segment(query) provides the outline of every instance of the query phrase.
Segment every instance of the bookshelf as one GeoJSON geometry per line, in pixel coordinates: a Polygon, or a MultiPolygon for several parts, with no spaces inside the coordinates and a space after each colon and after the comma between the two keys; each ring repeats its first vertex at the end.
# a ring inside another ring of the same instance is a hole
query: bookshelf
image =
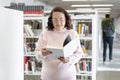
{"type": "Polygon", "coordinates": [[[97,59],[96,59],[98,52],[98,47],[99,49],[98,44],[98,15],[97,11],[93,10],[88,11],[84,11],[84,10],[80,12],[81,11],[76,11],[72,10],[74,11],[70,11],[71,17],[72,19],[73,29],[77,31],[79,35],[80,39],[80,42],[84,49],[83,51],[85,55],[82,57],[76,65],[77,75],[76,75],[78,80],[96,80],[96,71],[97,61],[96,63],[97,59]],[[72,15],[75,14],[77,15],[72,15]],[[80,14],[82,15],[79,15],[80,14]]]}
{"type": "MultiPolygon", "coordinates": [[[[70,13],[72,20],[72,24],[73,29],[77,31],[80,37],[80,43],[84,46],[85,52],[86,55],[82,57],[76,65],[76,68],[77,72],[76,76],[78,80],[96,80],[96,67],[97,63],[96,56],[98,53],[98,19],[98,15],[97,11],[93,10],[87,11],[69,10],[71,11],[67,11],[70,13]],[[80,68],[81,65],[83,65],[85,66],[80,68]],[[82,26],[83,24],[83,28],[82,26]]],[[[24,27],[23,26],[24,34],[24,48],[24,80],[38,80],[40,79],[41,71],[40,73],[42,65],[41,62],[36,60],[34,53],[36,43],[38,39],[38,35],[39,35],[41,31],[45,29],[45,26],[44,28],[46,21],[44,24],[44,20],[45,22],[47,18],[43,16],[44,13],[41,14],[43,15],[33,14],[28,14],[27,11],[24,15],[24,27]],[[26,26],[30,28],[28,29],[32,31],[32,33],[30,32],[30,33],[26,31],[28,28],[25,28],[26,26]],[[34,78],[37,76],[38,79],[34,78]]],[[[45,11],[45,15],[46,17],[48,13],[49,15],[49,11],[45,11]]],[[[16,7],[15,8],[16,10],[16,7]]],[[[30,9],[31,11],[31,8],[30,9]]]]}
{"type": "Polygon", "coordinates": [[[40,70],[41,72],[41,68],[42,66],[41,61],[38,61],[35,56],[35,52],[34,52],[36,47],[36,43],[39,37],[39,33],[40,34],[43,29],[44,31],[44,17],[42,16],[34,17],[33,15],[32,18],[29,14],[29,16],[25,15],[24,18],[24,30],[26,26],[27,25],[31,26],[31,30],[33,33],[33,35],[27,34],[27,29],[26,32],[24,34],[24,41],[25,47],[23,48],[26,48],[24,52],[24,80],[30,80],[32,79],[37,80],[41,77],[38,77],[41,75],[40,70]],[[27,60],[25,59],[28,58],[27,60]]]}
{"type": "MultiPolygon", "coordinates": [[[[73,26],[72,24],[73,29],[77,31],[79,35],[80,39],[80,43],[81,43],[83,47],[82,47],[84,50],[85,55],[80,59],[78,63],[74,64],[76,65],[77,75],[76,73],[77,80],[96,80],[96,67],[97,63],[96,56],[98,52],[98,35],[97,37],[98,31],[98,16],[97,11],[93,10],[87,11],[78,11],[72,10],[74,11],[70,10],[72,11],[67,11],[71,14],[72,22],[73,26]],[[86,15],[83,15],[84,14],[86,15]]],[[[25,73],[25,78],[27,78],[29,80],[30,77],[34,79],[35,76],[40,76],[41,74],[40,70],[34,72],[30,71],[27,73],[25,73]]],[[[30,57],[32,58],[35,57],[34,54],[34,52],[26,52],[28,53],[24,55],[30,57]]],[[[23,38],[27,38],[32,39],[37,38],[38,40],[38,37],[36,36],[26,36],[23,38]]],[[[47,12],[44,13],[45,15],[44,20],[46,24],[47,21],[46,19],[49,17],[46,14],[50,14],[47,12]]],[[[38,65],[42,67],[42,64],[38,65]]],[[[29,19],[24,19],[26,20],[31,19],[27,17],[29,19]]],[[[44,30],[44,28],[41,29],[44,30]]],[[[44,26],[46,25],[45,23],[44,26]]]]}
{"type": "Polygon", "coordinates": [[[39,36],[41,32],[41,31],[45,29],[44,24],[44,7],[42,6],[38,6],[32,5],[34,6],[27,6],[25,7],[23,13],[24,11],[24,23],[23,27],[24,35],[23,40],[24,38],[24,48],[23,46],[24,50],[24,80],[40,80],[41,71],[41,67],[42,67],[41,61],[38,61],[35,56],[35,52],[34,52],[36,47],[36,43],[38,40],[39,36]]]}
{"type": "Polygon", "coordinates": [[[41,68],[42,66],[41,61],[38,61],[35,56],[35,52],[34,51],[36,47],[36,43],[38,39],[39,35],[40,34],[43,29],[44,31],[45,26],[44,28],[44,6],[34,5],[25,5],[25,3],[11,3],[10,6],[5,6],[5,8],[9,8],[11,9],[23,11],[23,15],[24,13],[23,18],[23,50],[24,54],[23,59],[24,57],[23,61],[24,60],[23,66],[24,64],[24,69],[22,70],[24,73],[24,80],[39,80],[40,78],[41,72],[40,74],[41,68]]]}

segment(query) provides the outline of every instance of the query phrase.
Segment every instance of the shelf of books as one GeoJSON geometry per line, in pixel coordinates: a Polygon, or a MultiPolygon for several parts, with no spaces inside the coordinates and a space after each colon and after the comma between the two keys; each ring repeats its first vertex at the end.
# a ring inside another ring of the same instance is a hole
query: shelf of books
{"type": "MultiPolygon", "coordinates": [[[[73,29],[77,31],[78,33],[79,34],[81,47],[84,54],[84,56],[80,59],[78,63],[74,64],[76,65],[77,75],[76,73],[77,80],[96,80],[96,56],[98,52],[98,15],[97,11],[93,10],[87,11],[69,10],[71,11],[67,11],[70,13],[72,20],[72,25],[73,29]]],[[[36,43],[38,40],[39,35],[41,32],[41,31],[45,29],[45,24],[44,24],[46,17],[44,17],[43,8],[45,7],[41,6],[25,6],[23,3],[22,5],[20,4],[21,5],[8,6],[5,8],[10,8],[14,9],[23,10],[24,14],[24,24],[23,28],[24,32],[24,47],[23,45],[24,51],[24,80],[40,80],[41,70],[42,66],[42,62],[37,60],[35,57],[35,53],[34,51],[36,47],[36,43]]],[[[44,14],[49,14],[49,12],[48,12],[44,14]]]]}
{"type": "MultiPolygon", "coordinates": [[[[74,65],[76,65],[77,75],[76,73],[77,80],[96,80],[96,56],[98,49],[98,39],[97,32],[98,34],[97,26],[98,28],[97,20],[98,14],[97,16],[97,11],[93,11],[95,10],[91,11],[90,12],[90,13],[84,16],[78,15],[71,16],[72,20],[72,25],[74,30],[75,29],[78,33],[80,38],[80,42],[84,55],[79,61],[79,62],[74,65]],[[88,15],[91,14],[93,15],[88,15]]],[[[36,76],[40,76],[41,74],[41,70],[42,64],[41,62],[36,60],[34,51],[35,47],[35,43],[38,39],[38,36],[34,35],[30,35],[30,36],[25,34],[24,36],[26,37],[24,37],[25,45],[27,47],[25,47],[27,51],[24,51],[25,53],[24,59],[25,63],[24,65],[25,71],[24,70],[25,75],[25,79],[29,80],[30,76],[33,80],[35,77],[36,76]]],[[[34,21],[35,19],[33,20],[27,17],[25,20],[24,18],[25,22],[25,27],[26,25],[27,24],[31,24],[31,21],[34,21]],[[29,19],[31,20],[29,23],[29,19]]],[[[39,29],[44,30],[42,27],[39,27],[39,29]]],[[[79,13],[81,12],[77,12],[77,14],[79,13]]],[[[74,11],[75,12],[74,10],[72,13],[72,15],[74,11]]],[[[85,12],[83,13],[88,13],[86,12],[85,12]]],[[[36,19],[38,20],[37,17],[36,19]]],[[[41,22],[40,20],[39,22],[41,22]]],[[[43,25],[45,25],[44,23],[43,25]]],[[[40,77],[39,78],[40,80],[40,77]]]]}
{"type": "Polygon", "coordinates": [[[35,56],[35,52],[34,51],[36,47],[36,43],[42,30],[44,30],[44,6],[36,5],[25,5],[25,3],[11,3],[10,6],[5,6],[5,8],[9,8],[11,9],[23,11],[24,15],[23,16],[24,21],[23,28],[24,36],[23,34],[24,38],[23,37],[24,41],[23,45],[24,53],[24,71],[23,69],[24,73],[24,80],[40,80],[41,71],[41,67],[42,67],[41,61],[38,61],[35,56]]]}
{"type": "MultiPolygon", "coordinates": [[[[77,10],[77,15],[71,15],[72,17],[71,16],[72,20],[72,23],[73,29],[77,31],[78,33],[79,34],[81,47],[84,54],[82,58],[80,59],[78,63],[74,64],[76,65],[77,75],[77,79],[80,80],[96,80],[96,55],[98,52],[97,53],[98,49],[98,45],[97,47],[98,42],[98,38],[97,40],[98,34],[97,36],[98,32],[98,29],[97,31],[98,26],[97,22],[98,18],[97,20],[98,16],[97,11],[93,11],[95,10],[91,11],[92,13],[93,14],[88,13],[91,15],[86,14],[84,15],[78,15],[78,11],[77,10]]],[[[85,13],[87,13],[86,11],[85,13]]]]}
{"type": "Polygon", "coordinates": [[[40,13],[40,14],[38,17],[39,12],[38,14],[37,14],[33,12],[32,16],[31,13],[32,13],[30,10],[30,13],[26,11],[25,15],[24,16],[24,28],[23,26],[24,32],[24,80],[40,80],[41,70],[42,65],[41,61],[38,61],[35,56],[35,52],[34,52],[36,47],[36,43],[38,40],[40,34],[43,29],[44,31],[44,18],[43,13],[40,13]]]}

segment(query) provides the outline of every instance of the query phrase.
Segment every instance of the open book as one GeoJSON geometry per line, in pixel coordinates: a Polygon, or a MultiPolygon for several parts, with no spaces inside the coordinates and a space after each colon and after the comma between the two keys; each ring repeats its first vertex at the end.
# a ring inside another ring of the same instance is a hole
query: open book
{"type": "Polygon", "coordinates": [[[76,38],[72,40],[71,41],[71,37],[68,35],[65,40],[63,44],[63,47],[61,48],[46,48],[47,50],[52,51],[52,55],[51,53],[48,57],[54,59],[56,59],[60,57],[68,57],[74,53],[77,49],[78,47],[77,38],[76,38]]]}

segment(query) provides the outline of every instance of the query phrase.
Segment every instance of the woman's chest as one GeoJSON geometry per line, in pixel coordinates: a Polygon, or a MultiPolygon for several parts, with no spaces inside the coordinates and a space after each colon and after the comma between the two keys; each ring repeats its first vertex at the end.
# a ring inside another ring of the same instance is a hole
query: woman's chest
{"type": "Polygon", "coordinates": [[[59,34],[54,34],[52,33],[48,35],[47,38],[47,46],[56,47],[63,47],[63,44],[65,39],[69,33],[59,34]]]}

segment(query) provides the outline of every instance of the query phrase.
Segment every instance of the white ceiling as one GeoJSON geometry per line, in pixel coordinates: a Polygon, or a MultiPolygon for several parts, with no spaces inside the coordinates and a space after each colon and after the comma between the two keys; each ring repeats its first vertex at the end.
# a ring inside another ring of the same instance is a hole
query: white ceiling
{"type": "MultiPolygon", "coordinates": [[[[71,5],[76,4],[80,5],[81,3],[83,5],[88,4],[92,5],[93,4],[113,4],[113,6],[111,7],[96,7],[98,8],[111,8],[111,13],[110,11],[111,17],[116,17],[120,16],[120,0],[95,0],[81,1],[74,1],[76,0],[71,1],[67,1],[63,2],[62,0],[38,0],[41,1],[45,3],[54,7],[55,6],[61,6],[67,10],[75,10],[76,8],[75,7],[71,7],[71,5]]],[[[89,8],[96,8],[94,7],[90,6],[92,7],[89,8]]],[[[99,13],[102,14],[107,14],[105,13],[99,13]]]]}

